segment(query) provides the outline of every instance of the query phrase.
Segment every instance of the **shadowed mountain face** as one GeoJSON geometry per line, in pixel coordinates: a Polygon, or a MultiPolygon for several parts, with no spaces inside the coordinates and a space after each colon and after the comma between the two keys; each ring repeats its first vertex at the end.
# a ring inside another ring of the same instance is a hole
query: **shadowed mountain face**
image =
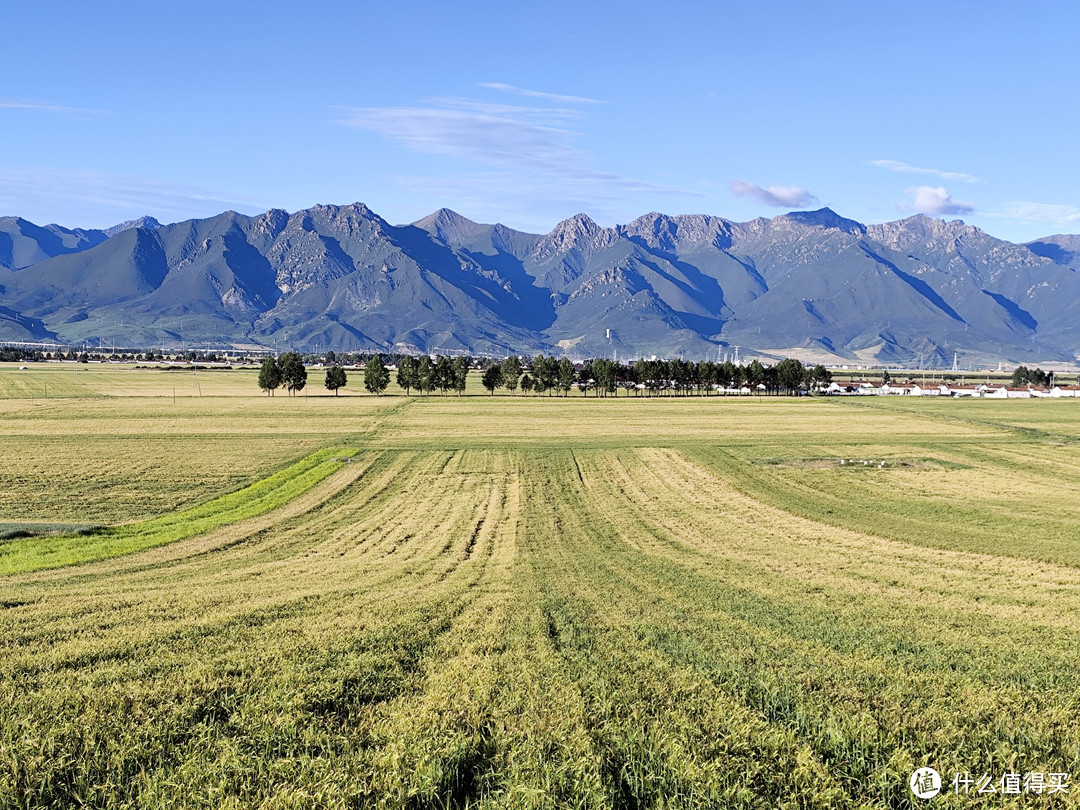
{"type": "Polygon", "coordinates": [[[1080,270],[1080,235],[1054,235],[1032,242],[1027,243],[1027,247],[1038,255],[1049,258],[1059,265],[1070,267],[1075,270],[1080,270]]]}
{"type": "Polygon", "coordinates": [[[392,226],[359,202],[349,206],[318,206],[291,214],[275,209],[253,218],[232,213],[163,226],[148,217],[103,231],[72,231],[8,218],[0,222],[0,340],[56,339],[72,342],[91,340],[128,346],[254,344],[284,348],[492,354],[564,351],[572,355],[657,355],[717,356],[718,348],[736,344],[761,352],[807,351],[865,360],[952,363],[954,352],[981,359],[1072,360],[1080,338],[1080,236],[1056,236],[1021,246],[996,239],[974,227],[923,216],[868,227],[824,209],[738,223],[711,216],[648,214],[624,226],[606,229],[580,213],[541,236],[501,226],[476,223],[444,208],[411,225],[392,226]]]}
{"type": "Polygon", "coordinates": [[[75,229],[71,230],[55,225],[38,226],[20,217],[0,217],[0,270],[20,270],[51,257],[78,252],[104,242],[109,237],[104,231],[75,229]]]}

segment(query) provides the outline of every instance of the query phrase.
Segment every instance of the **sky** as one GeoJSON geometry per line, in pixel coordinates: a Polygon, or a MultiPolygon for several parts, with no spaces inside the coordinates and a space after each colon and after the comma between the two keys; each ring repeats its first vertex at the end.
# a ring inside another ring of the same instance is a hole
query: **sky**
{"type": "Polygon", "coordinates": [[[922,213],[965,221],[1011,242],[1080,231],[1080,111],[1075,36],[1080,27],[1080,5],[1066,2],[770,2],[478,2],[396,4],[330,0],[311,4],[230,2],[102,3],[16,3],[4,12],[5,44],[0,56],[0,214],[74,227],[104,227],[145,214],[169,223],[231,210],[247,213],[361,201],[393,224],[407,223],[446,206],[471,219],[541,233],[580,211],[608,227],[650,212],[713,214],[737,221],[825,206],[866,224],[922,213]]]}

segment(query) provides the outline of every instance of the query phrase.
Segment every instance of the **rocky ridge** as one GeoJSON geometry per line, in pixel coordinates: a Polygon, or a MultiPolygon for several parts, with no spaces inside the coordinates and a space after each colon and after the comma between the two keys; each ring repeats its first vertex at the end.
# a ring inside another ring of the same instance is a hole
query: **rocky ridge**
{"type": "Polygon", "coordinates": [[[583,213],[567,218],[546,234],[528,234],[497,224],[478,224],[446,208],[408,225],[392,225],[362,203],[320,205],[292,213],[276,209],[251,217],[228,211],[213,218],[163,225],[148,216],[100,232],[35,225],[14,217],[0,217],[0,340],[100,341],[134,346],[251,343],[280,348],[500,354],[564,350],[576,355],[652,355],[717,356],[734,345],[764,353],[804,352],[853,360],[947,364],[955,357],[1071,362],[1080,343],[1080,236],[1058,235],[1021,246],[994,238],[975,226],[923,216],[865,226],[825,208],[740,223],[709,215],[646,214],[625,225],[604,228],[583,213]]]}

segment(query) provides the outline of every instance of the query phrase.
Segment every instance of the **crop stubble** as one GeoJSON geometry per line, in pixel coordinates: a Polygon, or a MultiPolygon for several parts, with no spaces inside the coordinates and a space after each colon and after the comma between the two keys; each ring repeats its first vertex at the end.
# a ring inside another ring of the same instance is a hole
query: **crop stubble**
{"type": "MultiPolygon", "coordinates": [[[[380,402],[378,412],[340,409],[333,440],[362,439],[352,460],[287,505],[177,542],[108,560],[5,577],[0,623],[0,806],[282,807],[443,806],[897,807],[911,804],[906,778],[917,764],[942,771],[1070,770],[1080,759],[1079,573],[1075,538],[1066,529],[1079,507],[1052,503],[1056,492],[1075,492],[1080,478],[1070,446],[983,422],[986,410],[943,437],[936,415],[830,403],[588,402],[465,399],[380,402]],[[758,461],[831,457],[933,459],[938,465],[853,470],[758,461]],[[633,429],[618,429],[621,414],[632,414],[633,429]]],[[[282,463],[251,434],[248,442],[266,472],[282,463]]]]}

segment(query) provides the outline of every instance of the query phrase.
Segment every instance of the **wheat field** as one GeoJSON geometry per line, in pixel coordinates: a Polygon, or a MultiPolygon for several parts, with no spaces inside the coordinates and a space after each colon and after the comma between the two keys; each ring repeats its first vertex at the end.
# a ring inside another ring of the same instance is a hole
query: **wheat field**
{"type": "Polygon", "coordinates": [[[1059,401],[934,402],[764,398],[670,400],[463,396],[260,396],[250,372],[225,372],[174,400],[155,371],[104,368],[92,387],[67,367],[38,371],[1,367],[0,395],[0,587],[0,808],[503,808],[831,808],[1076,806],[1079,792],[976,795],[946,788],[932,803],[913,797],[907,778],[920,765],[943,775],[1075,772],[1080,757],[1080,405],[1059,401]],[[49,375],[50,399],[28,394],[49,375]]]}

